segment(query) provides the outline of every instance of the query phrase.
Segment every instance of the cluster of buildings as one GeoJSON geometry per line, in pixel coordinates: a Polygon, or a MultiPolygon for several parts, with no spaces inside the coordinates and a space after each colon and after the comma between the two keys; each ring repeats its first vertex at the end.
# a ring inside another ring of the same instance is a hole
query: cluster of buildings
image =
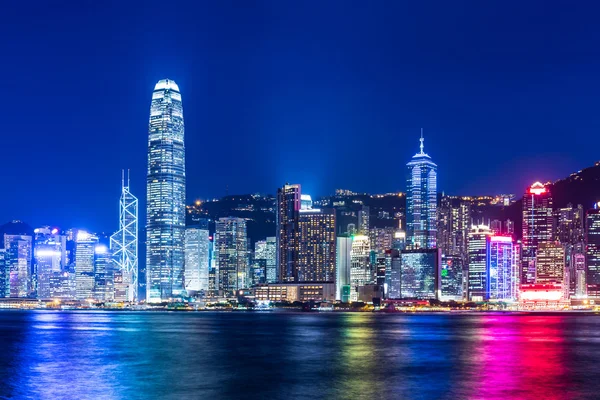
{"type": "MultiPolygon", "coordinates": [[[[406,165],[407,181],[406,194],[380,195],[405,197],[405,210],[378,211],[378,219],[399,221],[393,226],[379,226],[371,221],[371,210],[355,198],[352,211],[343,201],[314,200],[297,184],[286,184],[278,189],[274,205],[275,233],[254,242],[248,238],[249,219],[240,217],[198,218],[186,224],[186,185],[183,107],[179,86],[168,78],[157,83],[152,94],[148,142],[147,199],[145,237],[139,238],[138,200],[129,190],[129,180],[123,177],[118,231],[108,237],[74,229],[63,231],[48,226],[29,231],[23,224],[14,224],[2,234],[0,254],[0,297],[89,302],[163,303],[193,299],[249,297],[267,301],[331,301],[376,303],[412,300],[498,303],[533,309],[561,308],[575,304],[591,304],[600,297],[600,203],[588,210],[581,205],[555,209],[549,186],[536,181],[523,195],[521,225],[509,219],[486,221],[476,213],[480,201],[507,207],[515,201],[513,195],[501,195],[494,198],[439,196],[437,189],[437,166],[424,150],[424,139],[421,133],[420,149],[406,165]],[[145,245],[143,274],[138,253],[140,242],[145,245]]],[[[337,196],[357,196],[349,191],[338,191],[337,196]]]]}

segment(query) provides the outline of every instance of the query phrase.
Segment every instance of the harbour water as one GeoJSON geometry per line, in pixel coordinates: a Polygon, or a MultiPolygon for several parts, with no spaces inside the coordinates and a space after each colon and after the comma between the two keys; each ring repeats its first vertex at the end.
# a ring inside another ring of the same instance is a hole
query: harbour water
{"type": "Polygon", "coordinates": [[[419,315],[355,313],[147,312],[58,311],[1,311],[0,316],[0,398],[65,399],[263,399],[495,399],[506,398],[529,399],[600,399],[600,315],[437,314],[419,315]]]}

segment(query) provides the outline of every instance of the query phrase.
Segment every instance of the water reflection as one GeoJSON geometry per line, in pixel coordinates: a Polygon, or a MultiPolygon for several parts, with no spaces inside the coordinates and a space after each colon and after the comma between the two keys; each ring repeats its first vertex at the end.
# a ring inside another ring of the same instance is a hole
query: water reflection
{"type": "Polygon", "coordinates": [[[600,388],[598,360],[600,356],[600,317],[568,315],[555,316],[533,315],[407,315],[280,313],[136,313],[60,312],[0,312],[0,397],[48,399],[65,398],[89,399],[172,398],[235,398],[304,399],[308,398],[351,399],[397,398],[414,399],[575,399],[596,398],[600,388]]]}

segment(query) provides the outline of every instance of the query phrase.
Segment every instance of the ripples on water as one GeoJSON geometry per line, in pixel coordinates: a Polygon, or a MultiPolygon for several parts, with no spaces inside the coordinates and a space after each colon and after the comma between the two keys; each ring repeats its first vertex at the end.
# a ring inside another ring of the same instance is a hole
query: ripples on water
{"type": "Polygon", "coordinates": [[[300,399],[317,398],[340,399],[563,399],[600,398],[600,316],[586,315],[379,315],[367,313],[325,314],[308,313],[180,312],[106,312],[2,311],[0,317],[0,397],[44,399],[144,399],[231,398],[300,399]]]}

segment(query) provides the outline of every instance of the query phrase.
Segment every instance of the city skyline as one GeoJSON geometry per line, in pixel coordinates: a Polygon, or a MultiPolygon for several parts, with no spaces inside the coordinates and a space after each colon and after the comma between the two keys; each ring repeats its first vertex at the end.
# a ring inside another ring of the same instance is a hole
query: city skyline
{"type": "MultiPolygon", "coordinates": [[[[132,191],[143,194],[145,125],[151,85],[167,76],[186,88],[188,145],[202,156],[188,159],[188,203],[197,198],[213,198],[229,193],[271,192],[283,182],[302,182],[305,191],[320,196],[340,187],[360,192],[390,192],[404,189],[395,160],[407,160],[414,151],[414,136],[423,126],[430,153],[445,173],[439,175],[438,190],[454,194],[503,192],[520,193],[530,182],[555,180],[596,161],[600,124],[595,117],[595,95],[600,84],[595,77],[600,61],[593,51],[598,34],[591,14],[549,6],[521,5],[518,13],[484,4],[473,6],[443,4],[434,10],[419,4],[376,5],[347,11],[338,19],[338,6],[324,3],[316,14],[305,5],[265,4],[234,9],[220,5],[182,5],[171,10],[177,26],[155,26],[151,12],[131,4],[102,8],[91,5],[45,7],[23,23],[24,5],[12,4],[3,11],[8,22],[0,28],[7,39],[1,46],[13,61],[0,66],[9,95],[0,100],[0,105],[5,112],[4,145],[17,150],[3,155],[0,177],[12,191],[0,208],[0,222],[19,218],[35,225],[88,226],[93,230],[112,231],[115,208],[103,207],[119,189],[115,181],[123,168],[132,170],[132,191]],[[51,222],[39,204],[41,197],[62,200],[51,222]],[[223,151],[233,141],[240,145],[227,149],[232,162],[214,170],[223,151]],[[464,179],[465,161],[480,166],[470,179],[464,179]],[[572,150],[565,151],[557,136],[572,137],[572,150]],[[297,154],[289,154],[293,138],[302,138],[297,154]],[[350,159],[370,161],[349,169],[344,162],[350,159]],[[60,90],[40,90],[51,82],[59,82],[60,90]],[[493,164],[486,163],[492,149],[499,155],[493,164]],[[266,15],[280,15],[279,22],[264,21],[266,15]],[[44,29],[51,19],[60,30],[44,29]],[[306,23],[315,31],[304,39],[306,23]],[[52,180],[40,171],[53,169],[52,180]],[[63,104],[69,104],[69,115],[62,113],[63,104]],[[131,31],[132,21],[141,28],[131,31]],[[546,24],[544,16],[557,23],[546,24]]],[[[142,214],[146,202],[139,195],[142,214]]]]}

